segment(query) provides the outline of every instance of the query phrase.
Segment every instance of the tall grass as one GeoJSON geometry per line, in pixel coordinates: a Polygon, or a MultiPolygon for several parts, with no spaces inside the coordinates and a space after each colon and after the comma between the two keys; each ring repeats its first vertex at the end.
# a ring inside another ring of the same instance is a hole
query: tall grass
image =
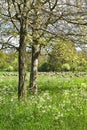
{"type": "MultiPolygon", "coordinates": [[[[17,77],[13,76],[4,76],[0,73],[0,107],[1,105],[0,112],[0,130],[87,130],[87,77],[75,77],[71,78],[67,76],[67,77],[64,78],[59,76],[52,76],[48,74],[43,74],[39,76],[38,77],[38,84],[39,90],[38,95],[34,96],[35,95],[28,95],[26,102],[18,102],[17,97],[17,83],[18,85],[17,77]]],[[[27,87],[28,85],[28,81],[27,81],[27,87]]]]}

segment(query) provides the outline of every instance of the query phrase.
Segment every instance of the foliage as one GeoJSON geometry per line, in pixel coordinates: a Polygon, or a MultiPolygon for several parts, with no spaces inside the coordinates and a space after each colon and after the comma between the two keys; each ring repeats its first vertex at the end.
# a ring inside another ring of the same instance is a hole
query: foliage
{"type": "Polygon", "coordinates": [[[62,65],[63,72],[64,71],[70,71],[70,65],[66,63],[62,65]]]}
{"type": "MultiPolygon", "coordinates": [[[[62,129],[63,130],[67,129],[68,130],[86,130],[87,128],[87,97],[86,93],[87,89],[87,77],[75,77],[71,78],[68,76],[73,75],[73,73],[65,73],[66,78],[62,77],[61,79],[61,75],[65,74],[63,73],[59,73],[59,75],[53,75],[52,77],[52,73],[42,73],[38,76],[39,92],[38,96],[28,95],[28,99],[24,102],[19,102],[17,99],[17,77],[13,76],[16,73],[8,73],[9,75],[9,79],[7,74],[4,78],[4,75],[2,75],[6,73],[0,73],[1,78],[0,79],[0,89],[1,93],[0,98],[0,107],[1,105],[0,114],[0,120],[1,118],[0,125],[0,129],[3,130],[8,130],[6,129],[13,130],[17,130],[21,129],[26,130],[55,130],[53,129],[58,130],[62,129]]],[[[81,74],[84,75],[84,73],[81,74]]]]}
{"type": "Polygon", "coordinates": [[[18,61],[17,57],[18,57],[17,53],[11,52],[13,53],[7,53],[3,51],[1,51],[0,54],[0,70],[3,71],[3,70],[6,71],[17,71],[18,69],[18,61]]]}
{"type": "Polygon", "coordinates": [[[38,70],[42,72],[46,72],[50,71],[49,64],[46,62],[44,62],[39,68],[38,70]]]}
{"type": "MultiPolygon", "coordinates": [[[[31,70],[30,83],[31,88],[37,88],[37,83],[35,83],[37,76],[36,77],[38,64],[35,65],[35,59],[37,62],[40,51],[41,46],[47,44],[52,39],[56,37],[60,38],[61,37],[65,38],[66,37],[76,40],[77,40],[79,35],[81,36],[81,29],[80,23],[82,26],[82,24],[86,25],[85,21],[86,21],[85,13],[86,7],[86,2],[82,0],[80,3],[76,1],[73,2],[69,1],[62,1],[54,0],[56,1],[50,0],[52,1],[46,0],[42,1],[42,0],[29,1],[27,0],[21,1],[15,0],[5,1],[1,0],[0,5],[1,12],[0,24],[5,25],[5,29],[6,33],[5,34],[8,39],[9,33],[11,37],[14,37],[19,36],[19,43],[18,47],[13,43],[9,43],[9,38],[7,43],[6,41],[2,42],[4,38],[4,33],[2,33],[2,36],[0,40],[1,42],[1,47],[10,48],[15,47],[19,52],[19,89],[17,90],[22,91],[22,89],[24,94],[25,81],[26,73],[26,47],[28,41],[31,40],[32,52],[31,66],[31,70]],[[30,36],[28,40],[27,38],[27,33],[29,33],[28,37],[29,36],[30,36]],[[7,21],[6,23],[6,19],[8,19],[8,23],[7,21]],[[5,22],[1,22],[2,21],[4,21],[5,19],[5,22]],[[11,28],[11,33],[10,30],[10,26],[11,28]],[[31,85],[35,84],[32,87],[31,85]],[[79,12],[81,12],[81,16],[80,14],[79,12]],[[79,25],[79,26],[76,25],[80,24],[79,25]],[[2,43],[6,42],[5,43],[5,44],[2,43]]],[[[65,62],[63,58],[62,61],[58,63],[54,60],[52,61],[56,67],[51,65],[53,71],[57,70],[55,71],[61,70],[61,65],[72,61],[68,59],[65,60],[65,62]]],[[[12,69],[11,65],[7,67],[7,70],[12,70],[12,69]]],[[[77,67],[74,67],[74,68],[70,66],[73,70],[77,67]]],[[[3,26],[1,32],[5,32],[3,30],[3,26]]],[[[59,61],[59,59],[56,60],[59,61]]]]}
{"type": "Polygon", "coordinates": [[[10,67],[6,68],[7,69],[5,70],[10,72],[14,70],[12,66],[8,66],[10,67]]]}
{"type": "Polygon", "coordinates": [[[78,52],[79,59],[78,66],[77,70],[80,71],[87,71],[87,54],[83,52],[78,52]]]}
{"type": "Polygon", "coordinates": [[[80,52],[76,50],[76,49],[73,43],[67,40],[61,40],[57,41],[57,43],[56,45],[55,43],[52,49],[51,53],[49,57],[48,62],[50,66],[50,70],[55,71],[63,71],[61,70],[66,71],[70,71],[68,70],[73,71],[86,71],[86,66],[87,60],[86,56],[87,58],[86,54],[84,54],[81,50],[80,52]]]}
{"type": "MultiPolygon", "coordinates": [[[[55,44],[54,46],[51,53],[51,57],[47,56],[49,55],[44,55],[44,54],[39,57],[39,66],[38,70],[43,72],[48,71],[46,72],[51,71],[55,71],[53,70],[58,71],[87,71],[87,56],[84,52],[80,51],[76,51],[74,45],[71,43],[69,43],[67,41],[66,47],[63,46],[64,42],[62,44],[61,42],[61,46],[59,42],[56,46],[55,44]],[[73,53],[70,52],[70,50],[68,50],[68,47],[70,47],[72,51],[73,53]],[[70,46],[69,44],[70,44],[72,45],[70,46]],[[56,49],[59,48],[61,49],[56,49]],[[60,56],[59,54],[60,52],[60,56]]],[[[17,52],[13,53],[15,52],[7,53],[3,51],[1,51],[0,54],[0,70],[3,71],[3,70],[6,71],[17,71],[18,69],[18,56],[17,52]]],[[[27,52],[27,70],[30,71],[30,64],[31,52],[27,52]]]]}

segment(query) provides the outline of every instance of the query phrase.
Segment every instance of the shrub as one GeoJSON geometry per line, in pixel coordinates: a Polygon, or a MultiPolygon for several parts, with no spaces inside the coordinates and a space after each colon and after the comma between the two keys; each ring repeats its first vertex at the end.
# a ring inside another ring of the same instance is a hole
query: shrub
{"type": "Polygon", "coordinates": [[[15,70],[14,69],[12,66],[8,66],[10,67],[6,68],[6,71],[10,72],[15,70]]]}
{"type": "Polygon", "coordinates": [[[49,70],[49,66],[47,62],[44,63],[40,66],[38,70],[41,72],[48,72],[49,70]]]}
{"type": "Polygon", "coordinates": [[[65,71],[70,71],[71,68],[69,64],[67,63],[66,63],[62,65],[62,69],[65,71]]]}

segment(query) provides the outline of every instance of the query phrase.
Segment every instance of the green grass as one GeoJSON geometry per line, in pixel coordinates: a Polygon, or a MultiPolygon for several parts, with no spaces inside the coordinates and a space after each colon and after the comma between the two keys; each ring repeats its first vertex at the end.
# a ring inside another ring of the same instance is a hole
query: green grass
{"type": "MultiPolygon", "coordinates": [[[[63,77],[55,75],[56,76],[52,76],[48,74],[43,74],[39,76],[38,77],[38,83],[39,91],[37,96],[29,95],[29,93],[26,102],[18,102],[17,97],[17,86],[18,82],[16,76],[5,76],[1,75],[4,73],[0,73],[0,130],[87,130],[87,77],[76,77],[70,78],[69,76],[63,77]]],[[[27,81],[27,87],[28,85],[29,80],[27,81]]]]}

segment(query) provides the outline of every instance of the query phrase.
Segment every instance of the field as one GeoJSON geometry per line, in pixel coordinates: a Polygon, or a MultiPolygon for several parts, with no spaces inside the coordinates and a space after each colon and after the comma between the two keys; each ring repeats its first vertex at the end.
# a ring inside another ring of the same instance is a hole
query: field
{"type": "MultiPolygon", "coordinates": [[[[38,84],[39,90],[38,95],[35,96],[27,94],[27,98],[26,102],[18,102],[17,97],[17,85],[18,83],[17,78],[17,74],[15,73],[9,73],[1,72],[0,75],[0,108],[0,130],[87,130],[87,77],[86,73],[72,74],[74,73],[56,73],[58,74],[50,73],[39,73],[38,78],[38,84]]],[[[27,90],[28,88],[29,78],[29,74],[27,74],[27,90]]]]}

